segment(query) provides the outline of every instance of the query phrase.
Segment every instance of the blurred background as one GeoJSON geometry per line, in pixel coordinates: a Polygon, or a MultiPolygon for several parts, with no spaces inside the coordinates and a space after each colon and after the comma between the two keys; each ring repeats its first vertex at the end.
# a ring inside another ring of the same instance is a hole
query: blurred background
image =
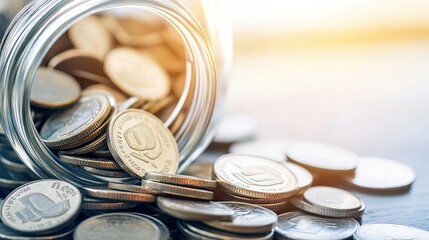
{"type": "Polygon", "coordinates": [[[347,1],[333,0],[320,1],[312,0],[293,1],[289,0],[277,1],[273,0],[257,1],[234,0],[223,2],[233,27],[234,35],[234,59],[227,98],[226,113],[245,113],[258,121],[258,136],[274,136],[296,139],[321,141],[349,148],[364,156],[369,155],[404,160],[411,163],[424,155],[429,145],[429,71],[429,2],[421,0],[351,0],[347,1]]]}

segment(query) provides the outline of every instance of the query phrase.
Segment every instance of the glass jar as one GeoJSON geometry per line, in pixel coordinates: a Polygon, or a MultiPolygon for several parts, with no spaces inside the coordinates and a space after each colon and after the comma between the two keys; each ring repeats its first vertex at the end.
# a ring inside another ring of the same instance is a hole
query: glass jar
{"type": "Polygon", "coordinates": [[[175,124],[181,114],[181,119],[174,135],[178,143],[180,155],[179,172],[183,169],[201,154],[213,138],[215,126],[218,120],[223,98],[225,93],[225,80],[228,74],[232,53],[230,31],[221,11],[219,1],[204,0],[198,1],[148,0],[5,0],[0,3],[0,27],[0,36],[3,40],[0,52],[0,82],[1,114],[0,119],[4,132],[17,155],[32,171],[42,178],[58,178],[80,186],[101,183],[108,181],[129,181],[130,179],[112,179],[105,177],[97,177],[63,163],[50,151],[42,141],[32,120],[29,97],[33,78],[44,57],[57,39],[79,20],[87,16],[101,12],[112,11],[119,8],[138,9],[159,16],[170,24],[181,36],[186,54],[186,78],[183,90],[176,106],[165,122],[166,127],[175,124]],[[20,7],[24,7],[15,17],[14,14],[20,7]],[[5,25],[9,28],[4,31],[5,25]]]}

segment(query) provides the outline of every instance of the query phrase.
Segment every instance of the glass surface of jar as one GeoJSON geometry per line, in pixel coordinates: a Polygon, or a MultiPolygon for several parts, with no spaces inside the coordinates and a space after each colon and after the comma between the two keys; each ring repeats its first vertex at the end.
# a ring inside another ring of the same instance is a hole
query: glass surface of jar
{"type": "Polygon", "coordinates": [[[33,122],[30,101],[30,92],[33,79],[38,68],[42,65],[45,58],[58,39],[70,29],[74,24],[90,15],[109,13],[118,16],[138,16],[147,20],[146,15],[161,19],[169,29],[179,36],[183,45],[185,61],[185,73],[181,74],[183,79],[183,85],[175,106],[164,120],[164,124],[172,130],[178,144],[180,155],[179,172],[183,169],[201,154],[211,141],[222,107],[222,103],[226,90],[226,82],[232,57],[232,43],[231,32],[223,14],[219,1],[200,0],[202,1],[128,0],[8,0],[0,2],[0,36],[3,40],[0,51],[0,87],[1,102],[0,107],[0,120],[4,133],[18,156],[34,173],[43,178],[59,178],[80,186],[111,181],[121,182],[131,180],[96,176],[61,162],[57,157],[43,142],[33,122]]]}

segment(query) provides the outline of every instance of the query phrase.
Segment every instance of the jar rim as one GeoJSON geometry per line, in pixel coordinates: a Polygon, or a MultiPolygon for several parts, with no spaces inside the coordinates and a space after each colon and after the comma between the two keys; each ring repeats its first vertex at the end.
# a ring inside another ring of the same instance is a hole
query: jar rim
{"type": "MultiPolygon", "coordinates": [[[[1,115],[0,120],[11,144],[17,154],[30,169],[42,178],[50,178],[54,177],[74,183],[79,186],[102,183],[109,181],[128,181],[101,177],[95,177],[83,172],[76,172],[74,168],[60,162],[56,156],[50,151],[42,141],[31,120],[29,95],[32,80],[39,65],[50,47],[74,23],[85,16],[119,7],[134,7],[150,11],[161,16],[175,27],[184,40],[189,60],[187,66],[187,81],[194,80],[195,90],[189,111],[180,129],[175,137],[178,142],[180,154],[180,165],[184,166],[189,163],[203,145],[207,146],[214,134],[212,115],[214,111],[216,99],[216,73],[213,55],[206,36],[196,20],[187,10],[176,1],[138,0],[107,0],[87,1],[83,0],[67,1],[62,0],[46,1],[37,0],[26,6],[14,20],[7,31],[1,47],[0,63],[4,66],[0,71],[2,77],[0,94],[1,98],[1,115]]],[[[175,109],[175,114],[179,113],[181,109],[175,109]]],[[[181,100],[183,105],[185,99],[181,100]]]]}

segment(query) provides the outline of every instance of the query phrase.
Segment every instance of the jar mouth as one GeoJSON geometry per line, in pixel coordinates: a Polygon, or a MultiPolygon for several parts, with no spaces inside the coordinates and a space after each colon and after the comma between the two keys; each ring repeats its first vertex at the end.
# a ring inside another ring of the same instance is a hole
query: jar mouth
{"type": "Polygon", "coordinates": [[[186,76],[186,83],[182,94],[175,108],[164,124],[169,127],[179,115],[187,101],[191,101],[183,122],[175,134],[175,138],[178,143],[180,155],[180,167],[184,167],[198,155],[201,147],[208,144],[213,136],[212,117],[215,108],[216,94],[216,73],[212,53],[207,39],[198,23],[186,9],[175,1],[122,0],[70,1],[57,0],[55,1],[35,1],[29,4],[14,20],[7,32],[1,50],[0,62],[4,68],[0,70],[2,78],[1,85],[1,115],[0,120],[11,144],[17,154],[30,169],[42,178],[56,178],[68,181],[80,186],[104,183],[108,181],[120,182],[131,181],[126,178],[122,179],[94,176],[83,171],[79,171],[61,162],[47,147],[43,142],[32,120],[30,109],[30,94],[31,84],[37,69],[50,48],[74,23],[87,16],[112,9],[127,7],[140,9],[151,12],[161,17],[174,27],[181,36],[187,53],[186,76]]]}

